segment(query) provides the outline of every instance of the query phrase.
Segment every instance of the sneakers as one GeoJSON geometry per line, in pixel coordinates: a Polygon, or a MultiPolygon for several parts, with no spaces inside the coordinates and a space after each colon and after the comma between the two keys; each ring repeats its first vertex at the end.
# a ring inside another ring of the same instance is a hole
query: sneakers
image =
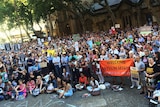
{"type": "Polygon", "coordinates": [[[118,90],[121,91],[124,89],[120,87],[118,90]]]}
{"type": "Polygon", "coordinates": [[[134,87],[134,85],[133,85],[129,88],[133,89],[134,87]]]}
{"type": "Polygon", "coordinates": [[[154,100],[155,99],[150,99],[150,103],[152,103],[156,105],[158,105],[158,101],[154,100]]]}
{"type": "Polygon", "coordinates": [[[141,88],[140,84],[137,88],[139,91],[141,88]]]}

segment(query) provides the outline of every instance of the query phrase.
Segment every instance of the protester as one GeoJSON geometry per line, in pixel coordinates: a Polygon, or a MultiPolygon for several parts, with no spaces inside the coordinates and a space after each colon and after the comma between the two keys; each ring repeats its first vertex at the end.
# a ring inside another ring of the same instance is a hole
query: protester
{"type": "Polygon", "coordinates": [[[77,88],[75,89],[81,90],[86,88],[88,84],[88,81],[86,76],[82,73],[80,73],[79,82],[80,83],[75,86],[77,88]]]}
{"type": "Polygon", "coordinates": [[[26,98],[27,94],[27,92],[26,85],[22,82],[24,81],[20,80],[18,81],[19,85],[15,88],[16,94],[16,98],[17,100],[21,100],[25,98],[26,98]]]}
{"type": "Polygon", "coordinates": [[[60,92],[59,97],[59,98],[63,98],[72,96],[73,94],[73,90],[71,84],[66,81],[62,81],[63,86],[62,90],[59,90],[59,94],[60,92]]]}
{"type": "Polygon", "coordinates": [[[96,81],[94,77],[91,77],[91,81],[90,82],[88,87],[87,85],[87,90],[90,92],[96,91],[100,91],[99,84],[97,80],[96,81]]]}

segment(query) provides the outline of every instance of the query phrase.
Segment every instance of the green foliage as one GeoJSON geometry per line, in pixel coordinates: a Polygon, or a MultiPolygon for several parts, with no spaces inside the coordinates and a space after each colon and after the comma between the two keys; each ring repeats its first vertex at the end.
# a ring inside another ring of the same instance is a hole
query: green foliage
{"type": "Polygon", "coordinates": [[[57,11],[69,11],[79,18],[81,18],[87,11],[87,10],[82,4],[81,0],[0,0],[0,21],[1,25],[3,23],[7,24],[8,29],[22,25],[25,25],[27,29],[31,29],[31,27],[33,31],[33,23],[35,22],[39,23],[41,19],[42,20],[47,20],[48,15],[49,15],[57,11]]]}

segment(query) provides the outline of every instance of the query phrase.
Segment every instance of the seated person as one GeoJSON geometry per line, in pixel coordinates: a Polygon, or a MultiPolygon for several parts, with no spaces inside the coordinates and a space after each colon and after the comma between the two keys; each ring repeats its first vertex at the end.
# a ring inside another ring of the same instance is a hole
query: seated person
{"type": "Polygon", "coordinates": [[[51,72],[50,71],[50,75],[47,88],[46,92],[48,93],[52,93],[54,90],[55,92],[55,90],[57,87],[57,81],[55,75],[51,72]]]}
{"type": "Polygon", "coordinates": [[[27,83],[27,89],[30,93],[31,95],[34,88],[35,90],[36,84],[35,86],[35,81],[33,79],[29,78],[29,81],[27,83]]]}
{"type": "Polygon", "coordinates": [[[58,76],[57,79],[57,88],[55,88],[55,91],[59,91],[58,90],[63,88],[62,81],[58,76]]]}
{"type": "MultiPolygon", "coordinates": [[[[50,75],[51,74],[47,74],[43,76],[44,83],[42,84],[46,84],[46,86],[49,81],[50,75]]],[[[42,73],[42,75],[43,75],[43,74],[42,73]]]]}
{"type": "Polygon", "coordinates": [[[43,83],[42,77],[41,76],[37,76],[36,83],[36,89],[39,89],[39,93],[44,93],[45,89],[45,85],[43,83]]]}
{"type": "Polygon", "coordinates": [[[87,86],[87,90],[90,92],[96,91],[100,91],[99,84],[97,80],[96,81],[94,77],[91,77],[90,86],[87,86]]]}
{"type": "Polygon", "coordinates": [[[75,86],[76,88],[76,89],[80,90],[85,89],[88,84],[88,81],[86,75],[85,77],[83,73],[80,73],[79,82],[80,83],[75,86]]]}
{"type": "Polygon", "coordinates": [[[32,72],[29,73],[29,78],[32,78],[30,79],[36,81],[36,77],[38,76],[34,76],[36,75],[32,72]]]}
{"type": "Polygon", "coordinates": [[[0,69],[0,75],[2,79],[2,81],[3,83],[8,81],[8,75],[3,66],[1,64],[0,69]]]}
{"type": "Polygon", "coordinates": [[[72,96],[73,94],[73,90],[71,84],[64,80],[62,82],[63,88],[57,91],[59,94],[59,98],[63,98],[72,96]]]}
{"type": "Polygon", "coordinates": [[[1,77],[0,79],[0,96],[1,96],[0,100],[3,100],[4,98],[4,91],[5,83],[3,83],[1,77]]]}
{"type": "Polygon", "coordinates": [[[11,94],[13,89],[12,86],[11,86],[9,81],[7,82],[5,82],[4,93],[5,97],[5,101],[6,100],[11,98],[11,94]]]}
{"type": "Polygon", "coordinates": [[[16,98],[18,98],[18,100],[21,94],[22,96],[20,99],[22,98],[22,99],[26,98],[27,94],[27,92],[26,85],[22,82],[24,81],[20,80],[18,81],[19,85],[15,88],[16,94],[16,98]]]}

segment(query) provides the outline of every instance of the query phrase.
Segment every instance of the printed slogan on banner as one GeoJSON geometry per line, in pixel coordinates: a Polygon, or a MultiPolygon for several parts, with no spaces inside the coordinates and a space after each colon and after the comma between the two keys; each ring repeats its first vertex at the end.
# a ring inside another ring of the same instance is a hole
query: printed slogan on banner
{"type": "Polygon", "coordinates": [[[106,60],[100,61],[100,64],[102,72],[104,76],[130,76],[130,67],[134,65],[134,63],[133,59],[116,59],[114,60],[106,60]]]}

